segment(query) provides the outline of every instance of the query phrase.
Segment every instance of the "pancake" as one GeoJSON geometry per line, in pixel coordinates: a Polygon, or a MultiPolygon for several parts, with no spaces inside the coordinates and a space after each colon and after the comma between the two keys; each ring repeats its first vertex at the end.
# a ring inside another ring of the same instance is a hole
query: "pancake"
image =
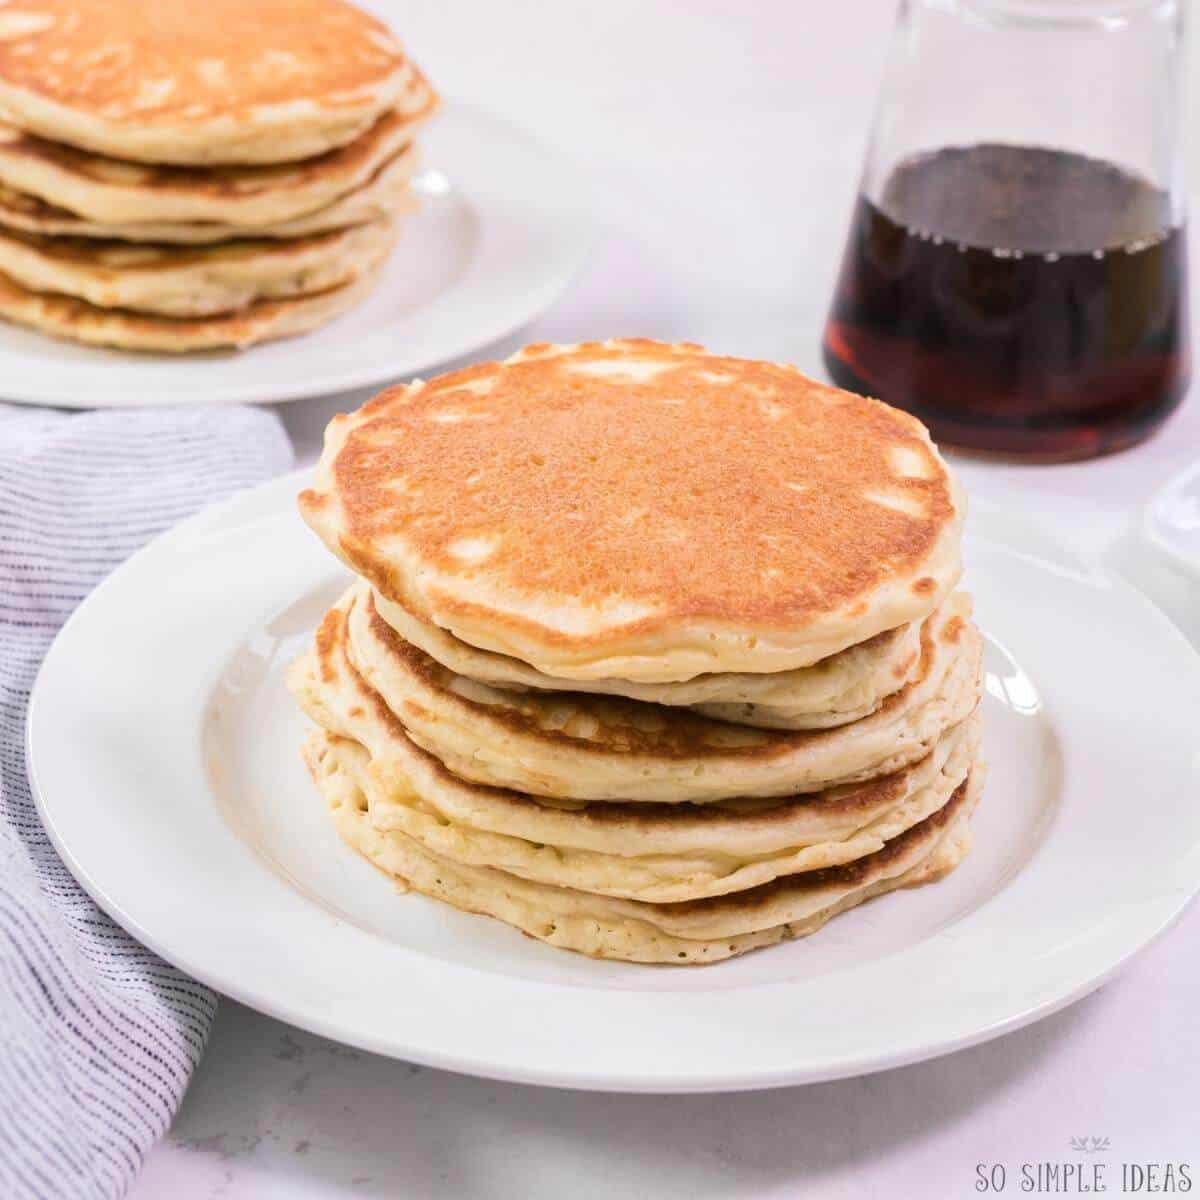
{"type": "Polygon", "coordinates": [[[760,727],[789,729],[826,728],[855,721],[873,712],[885,698],[905,685],[912,677],[919,662],[919,626],[916,622],[878,635],[808,667],[767,674],[735,674],[703,675],[682,683],[652,684],[613,679],[563,681],[546,675],[519,660],[474,647],[376,593],[372,597],[376,610],[400,636],[455,673],[500,688],[522,691],[571,691],[622,696],[650,703],[689,707],[717,719],[760,727]]]}
{"type": "Polygon", "coordinates": [[[142,223],[217,223],[249,230],[310,215],[369,183],[383,168],[411,150],[412,138],[436,104],[431,95],[420,114],[407,117],[387,111],[351,144],[300,163],[215,167],[207,169],[127,163],[46,140],[11,126],[0,125],[0,181],[11,191],[32,196],[90,222],[102,224],[142,223]]]}
{"type": "Polygon", "coordinates": [[[174,318],[124,310],[101,308],[67,296],[29,291],[0,274],[0,317],[61,339],[127,350],[179,353],[228,348],[244,348],[260,342],[301,334],[334,319],[362,299],[378,277],[378,271],[365,273],[352,282],[307,296],[256,302],[235,313],[195,318],[174,318]]]}
{"type": "Polygon", "coordinates": [[[530,881],[495,869],[454,863],[398,830],[380,831],[371,822],[367,800],[346,765],[320,741],[309,746],[308,759],[313,777],[329,803],[333,820],[345,840],[373,863],[408,886],[463,910],[494,916],[547,943],[593,956],[639,962],[687,964],[717,961],[767,945],[813,933],[835,915],[884,892],[940,879],[960,862],[971,846],[967,821],[978,800],[984,773],[976,768],[946,804],[876,852],[846,865],[789,876],[731,895],[672,904],[659,904],[609,897],[530,881]]]}
{"type": "Polygon", "coordinates": [[[705,805],[599,803],[564,807],[563,803],[462,780],[410,740],[403,725],[349,662],[344,639],[322,639],[319,651],[301,658],[289,671],[289,687],[306,713],[336,745],[333,750],[368,798],[372,822],[381,830],[398,829],[444,857],[474,865],[494,866],[537,881],[600,893],[657,901],[689,899],[741,890],[782,875],[836,865],[869,854],[944,804],[974,761],[980,740],[977,716],[947,731],[919,762],[877,780],[779,800],[743,800],[705,805]]]}
{"type": "Polygon", "coordinates": [[[967,597],[955,594],[923,628],[921,662],[915,679],[864,720],[829,730],[788,732],[756,729],[715,721],[689,712],[613,697],[565,693],[512,693],[457,676],[402,639],[374,611],[369,589],[360,581],[330,610],[316,636],[318,654],[344,639],[351,663],[402,722],[409,737],[462,778],[555,799],[675,803],[711,801],[744,796],[783,796],[890,773],[924,757],[939,737],[974,711],[979,695],[980,638],[970,621],[967,597]]]}
{"type": "Polygon", "coordinates": [[[942,808],[966,777],[972,763],[964,749],[953,757],[952,773],[938,775],[934,784],[915,793],[909,801],[845,841],[792,849],[774,857],[740,862],[714,850],[709,857],[612,856],[529,841],[455,824],[438,811],[424,809],[415,794],[384,790],[370,768],[370,756],[358,743],[319,733],[313,735],[310,753],[335,756],[340,768],[348,772],[366,801],[370,824],[381,832],[399,832],[420,844],[424,849],[460,865],[493,868],[535,882],[602,895],[654,903],[674,903],[742,892],[780,878],[842,865],[869,856],[942,808]]]}
{"type": "Polygon", "coordinates": [[[361,744],[372,759],[371,771],[383,791],[393,794],[389,804],[411,796],[423,808],[439,812],[450,823],[553,846],[626,857],[656,856],[702,858],[717,853],[729,859],[752,860],[783,855],[795,849],[844,840],[879,822],[933,783],[962,748],[973,759],[979,738],[977,714],[946,731],[924,758],[891,774],[854,784],[780,798],[740,798],[703,804],[593,803],[539,797],[462,780],[409,738],[402,723],[348,661],[344,639],[331,639],[293,664],[288,676],[289,688],[306,714],[322,729],[340,739],[361,744]]]}
{"type": "Polygon", "coordinates": [[[863,785],[829,797],[829,821],[854,819],[861,822],[843,838],[786,845],[754,857],[743,857],[719,839],[723,829],[729,829],[731,844],[741,840],[739,826],[745,823],[752,838],[756,827],[771,824],[776,835],[806,808],[814,821],[825,819],[820,809],[828,793],[783,802],[774,808],[739,813],[661,806],[662,811],[645,814],[602,813],[620,806],[596,805],[573,812],[545,808],[531,797],[500,793],[493,799],[484,788],[458,780],[410,742],[405,749],[400,738],[389,738],[382,770],[362,743],[322,730],[312,736],[320,753],[333,753],[367,799],[371,823],[383,832],[398,830],[441,856],[465,865],[493,867],[540,883],[650,902],[675,902],[733,893],[785,876],[845,864],[873,853],[942,807],[969,772],[978,740],[976,724],[969,722],[948,734],[920,764],[874,787],[863,785]],[[705,848],[686,853],[657,852],[635,837],[639,825],[669,841],[676,822],[689,826],[683,834],[708,840],[705,848]],[[615,843],[623,832],[623,854],[570,845],[594,831],[572,832],[572,825],[595,825],[615,843]],[[555,826],[565,827],[566,845],[555,841],[547,832],[555,826]],[[538,836],[518,837],[516,827],[536,828],[538,836]],[[397,766],[405,761],[415,766],[411,774],[401,776],[397,766]],[[467,820],[458,821],[448,808],[466,813],[467,820]],[[873,800],[881,810],[869,820],[873,800]]]}
{"type": "Polygon", "coordinates": [[[192,248],[27,235],[0,231],[0,272],[25,289],[77,297],[101,308],[120,308],[177,317],[205,316],[241,310],[257,301],[314,294],[345,284],[377,268],[395,245],[396,229],[386,221],[347,230],[279,241],[245,240],[192,248]]]}
{"type": "Polygon", "coordinates": [[[0,227],[31,234],[173,244],[207,244],[246,237],[280,239],[305,237],[390,218],[414,208],[416,199],[409,186],[418,158],[415,146],[411,144],[383,165],[365,185],[306,215],[286,221],[251,227],[215,222],[130,222],[111,224],[89,220],[32,195],[0,185],[0,227]]]}
{"type": "Polygon", "coordinates": [[[421,77],[383,24],[341,0],[94,0],[19,0],[0,9],[0,105],[18,125],[44,137],[122,159],[189,164],[279,162],[311,157],[352,141],[387,108],[408,106],[421,77]]]}
{"type": "Polygon", "coordinates": [[[331,549],[384,596],[469,644],[516,658],[557,679],[680,682],[713,673],[771,673],[804,667],[934,611],[959,579],[963,503],[956,485],[919,421],[884,404],[811,381],[789,366],[716,356],[694,346],[630,340],[565,347],[531,346],[502,363],[487,363],[384,392],[356,413],[330,422],[314,488],[300,494],[301,513],[331,549]]]}

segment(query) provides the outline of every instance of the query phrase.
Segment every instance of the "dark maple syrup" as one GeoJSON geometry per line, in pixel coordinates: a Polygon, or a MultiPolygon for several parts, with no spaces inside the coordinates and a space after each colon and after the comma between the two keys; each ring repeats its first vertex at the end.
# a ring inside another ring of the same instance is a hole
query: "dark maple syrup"
{"type": "Polygon", "coordinates": [[[860,195],[823,344],[826,365],[837,384],[912,411],[946,444],[1035,460],[1082,458],[1130,446],[1151,434],[1183,398],[1189,375],[1185,230],[1171,222],[1168,196],[1147,181],[1105,161],[1054,149],[993,144],[942,149],[905,160],[888,178],[877,204],[860,195]]]}

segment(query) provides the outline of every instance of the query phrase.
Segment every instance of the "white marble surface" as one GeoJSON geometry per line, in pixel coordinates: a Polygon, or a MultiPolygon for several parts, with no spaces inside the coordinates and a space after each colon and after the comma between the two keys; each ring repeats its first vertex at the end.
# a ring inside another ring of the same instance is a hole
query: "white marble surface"
{"type": "MultiPolygon", "coordinates": [[[[207,1053],[170,1135],[151,1155],[133,1195],[139,1200],[271,1200],[296,1197],[689,1197],[897,1197],[975,1195],[977,1162],[1008,1164],[1008,1192],[1019,1192],[1022,1161],[1081,1161],[1068,1144],[1073,1135],[1110,1138],[1108,1190],[1120,1194],[1120,1162],[1189,1160],[1200,1178],[1200,907],[1100,992],[1029,1029],[940,1060],[861,1079],[755,1095],[655,1098],[556,1092],[473,1080],[365,1055],[224,1002],[207,1053]]],[[[486,105],[539,132],[590,175],[607,228],[584,275],[556,308],[498,352],[527,340],[567,340],[629,334],[699,340],[729,352],[791,360],[818,371],[817,340],[840,250],[893,7],[889,0],[826,5],[718,0],[505,1],[408,0],[380,4],[444,92],[486,105]]],[[[1191,402],[1150,445],[1100,462],[1047,469],[959,462],[968,489],[1027,511],[1140,580],[1200,644],[1200,599],[1193,585],[1151,556],[1131,532],[1139,506],[1169,475],[1200,454],[1200,405],[1191,402]]],[[[303,461],[312,458],[328,415],[359,402],[353,395],[283,409],[303,461]]]]}

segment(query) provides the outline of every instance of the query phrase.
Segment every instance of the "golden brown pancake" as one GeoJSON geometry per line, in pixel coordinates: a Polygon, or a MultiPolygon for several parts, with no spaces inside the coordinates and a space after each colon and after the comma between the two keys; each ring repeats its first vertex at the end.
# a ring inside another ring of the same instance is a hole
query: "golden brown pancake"
{"type": "Polygon", "coordinates": [[[36,236],[0,229],[0,273],[29,291],[77,297],[101,308],[127,309],[173,317],[201,317],[238,311],[258,301],[315,294],[349,282],[377,268],[395,245],[396,229],[385,220],[338,231],[282,240],[243,240],[189,247],[36,236]]]}
{"type": "Polygon", "coordinates": [[[216,221],[140,221],[109,223],[93,221],[33,195],[0,184],[0,227],[31,234],[159,244],[202,245],[248,237],[287,239],[335,231],[394,217],[412,210],[418,201],[409,183],[418,157],[412,144],[382,166],[368,182],[312,212],[285,221],[248,227],[216,221]]]}
{"type": "Polygon", "coordinates": [[[403,722],[351,662],[343,614],[335,608],[319,628],[312,651],[290,667],[287,685],[310,719],[333,735],[361,743],[369,751],[381,782],[400,777],[432,805],[452,813],[455,819],[557,845],[615,853],[630,853],[631,847],[644,853],[681,854],[717,851],[748,858],[761,857],[786,846],[840,838],[873,821],[911,795],[943,767],[956,742],[965,742],[973,757],[979,738],[973,715],[946,730],[926,756],[891,773],[818,791],[763,798],[743,796],[706,803],[576,802],[557,797],[548,798],[474,782],[453,774],[437,757],[414,743],[403,722]]]}
{"type": "Polygon", "coordinates": [[[373,593],[372,601],[380,616],[403,638],[458,675],[513,691],[573,691],[614,695],[675,707],[689,707],[714,718],[757,727],[789,729],[828,728],[863,718],[912,678],[920,658],[920,622],[915,622],[885,632],[807,667],[782,672],[706,674],[685,682],[652,684],[613,679],[563,681],[544,674],[517,659],[468,645],[435,624],[421,619],[403,606],[373,593]]]}
{"type": "Polygon", "coordinates": [[[0,8],[0,103],[18,125],[49,138],[123,159],[194,164],[289,161],[316,155],[353,140],[386,109],[405,105],[416,72],[398,43],[380,22],[340,0],[63,0],[14,0],[0,8]]]}
{"type": "Polygon", "coordinates": [[[814,933],[832,917],[889,890],[935,881],[955,868],[971,847],[968,821],[978,801],[985,771],[977,767],[943,807],[872,854],[840,866],[783,877],[738,893],[675,903],[655,903],[613,898],[516,877],[504,871],[453,862],[397,830],[379,830],[371,823],[368,803],[352,770],[338,753],[338,741],[318,738],[305,749],[310,771],[329,804],[334,823],[347,842],[377,866],[409,887],[464,910],[498,918],[547,943],[597,957],[649,963],[696,964],[713,962],[768,945],[814,933]]]}
{"type": "Polygon", "coordinates": [[[953,480],[918,420],[885,405],[808,379],[793,367],[712,355],[699,347],[630,340],[565,347],[530,346],[512,358],[386,391],[355,414],[332,421],[314,487],[300,496],[301,513],[336,554],[389,598],[472,645],[514,657],[555,678],[671,682],[719,672],[772,672],[802,667],[933,611],[958,580],[962,500],[953,480]]]}
{"type": "Polygon", "coordinates": [[[398,159],[413,160],[412,137],[437,104],[431,95],[421,113],[406,118],[389,110],[351,144],[299,163],[216,167],[208,169],[128,163],[53,142],[13,127],[0,125],[0,181],[13,191],[32,195],[79,218],[100,223],[218,222],[252,231],[254,227],[291,220],[313,213],[363,186],[398,159]]]}
{"type": "Polygon", "coordinates": [[[369,593],[361,584],[351,588],[327,614],[315,637],[319,654],[343,642],[352,665],[402,722],[409,737],[464,779],[525,791],[554,800],[701,803],[740,797],[784,796],[891,773],[925,756],[940,737],[971,714],[979,698],[980,638],[969,620],[968,598],[955,594],[922,629],[922,661],[914,680],[861,721],[830,729],[786,732],[737,726],[676,709],[614,697],[568,693],[515,693],[494,689],[454,674],[397,636],[371,609],[369,593]]]}
{"type": "Polygon", "coordinates": [[[7,277],[0,274],[0,317],[51,336],[97,346],[149,352],[176,353],[243,347],[304,333],[339,316],[363,297],[379,275],[375,270],[342,285],[309,295],[255,302],[236,312],[203,317],[170,317],[119,309],[101,308],[72,297],[26,290],[7,277]]]}
{"type": "Polygon", "coordinates": [[[399,829],[453,861],[499,868],[522,877],[603,894],[662,902],[739,892],[775,877],[837,865],[872,853],[943,805],[968,771],[979,747],[976,716],[947,731],[923,759],[894,773],[862,783],[774,800],[739,800],[706,805],[597,803],[572,806],[461,779],[410,739],[402,723],[350,663],[342,640],[321,638],[316,652],[295,663],[287,683],[306,714],[343,747],[337,755],[362,760],[360,787],[368,798],[371,823],[381,830],[399,829]]]}

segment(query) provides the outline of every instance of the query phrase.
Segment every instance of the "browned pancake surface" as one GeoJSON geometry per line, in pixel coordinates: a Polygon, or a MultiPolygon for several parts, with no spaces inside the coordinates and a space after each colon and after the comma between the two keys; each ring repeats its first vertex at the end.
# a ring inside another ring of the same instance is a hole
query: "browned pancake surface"
{"type": "Polygon", "coordinates": [[[328,109],[360,99],[364,90],[381,85],[406,64],[403,51],[380,22],[341,0],[21,0],[0,10],[0,76],[6,83],[78,112],[103,118],[108,123],[144,127],[163,122],[175,126],[227,116],[237,121],[255,107],[313,101],[328,109]]]}
{"type": "MultiPolygon", "coordinates": [[[[882,582],[915,573],[914,594],[935,589],[919,570],[956,515],[952,484],[917,421],[884,405],[811,380],[786,366],[708,355],[696,347],[627,341],[544,354],[530,347],[519,361],[476,365],[417,388],[394,388],[369,403],[333,464],[334,490],[343,511],[342,551],[350,562],[384,591],[405,599],[405,577],[395,568],[394,546],[437,577],[469,584],[439,593],[439,613],[491,611],[465,592],[540,601],[565,596],[576,610],[619,605],[634,615],[620,624],[625,633],[697,620],[734,626],[795,628],[830,610],[856,611],[882,582]]],[[[590,636],[586,628],[557,634],[559,640],[578,646],[590,636]]],[[[301,505],[318,509],[328,498],[309,491],[301,505]]],[[[539,635],[552,642],[557,635],[538,622],[539,635]]],[[[519,601],[508,618],[521,622],[519,601]]]]}

